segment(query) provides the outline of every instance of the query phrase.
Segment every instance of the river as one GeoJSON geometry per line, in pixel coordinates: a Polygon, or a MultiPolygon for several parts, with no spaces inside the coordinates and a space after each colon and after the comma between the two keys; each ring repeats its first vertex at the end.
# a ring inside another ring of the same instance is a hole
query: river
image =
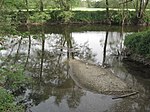
{"type": "Polygon", "coordinates": [[[124,27],[124,28],[116,26],[88,25],[56,25],[52,26],[32,26],[28,27],[22,26],[17,29],[21,35],[5,35],[3,38],[5,39],[3,49],[0,50],[0,56],[8,59],[4,63],[1,59],[0,64],[1,66],[5,66],[13,64],[18,64],[24,67],[24,71],[25,75],[32,77],[32,83],[27,87],[25,91],[17,96],[18,99],[21,98],[26,106],[26,112],[149,112],[150,110],[150,67],[142,65],[142,64],[125,59],[120,55],[125,47],[123,43],[126,35],[131,33],[140,31],[145,29],[142,27],[124,27]],[[97,65],[100,65],[104,64],[110,67],[112,72],[118,77],[140,93],[138,94],[127,98],[119,99],[112,99],[113,95],[107,95],[98,93],[89,88],[80,87],[79,85],[74,82],[70,76],[68,61],[66,61],[71,58],[76,58],[84,61],[91,62],[97,65]]]}

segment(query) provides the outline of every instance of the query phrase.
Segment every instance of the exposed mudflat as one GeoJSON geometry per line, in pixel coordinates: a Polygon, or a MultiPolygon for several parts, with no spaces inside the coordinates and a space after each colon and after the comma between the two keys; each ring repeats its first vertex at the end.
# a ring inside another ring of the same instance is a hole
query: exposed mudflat
{"type": "Polygon", "coordinates": [[[72,78],[78,83],[83,86],[85,87],[101,93],[106,94],[120,94],[125,92],[129,92],[129,89],[127,84],[117,77],[108,69],[103,68],[90,64],[87,65],[87,64],[78,60],[74,59],[69,61],[70,66],[70,70],[72,78]]]}

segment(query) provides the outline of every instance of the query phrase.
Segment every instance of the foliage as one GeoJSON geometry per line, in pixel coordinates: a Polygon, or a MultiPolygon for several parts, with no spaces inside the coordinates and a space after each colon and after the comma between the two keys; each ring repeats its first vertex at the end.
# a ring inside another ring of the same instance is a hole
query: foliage
{"type": "Polygon", "coordinates": [[[45,12],[37,12],[35,13],[29,17],[29,20],[32,22],[39,23],[43,23],[47,21],[47,20],[51,18],[50,16],[51,15],[45,12]]]}
{"type": "Polygon", "coordinates": [[[131,50],[132,53],[138,54],[144,56],[146,56],[150,58],[149,55],[150,57],[150,46],[149,48],[150,44],[150,30],[146,31],[137,33],[134,33],[130,35],[126,36],[125,41],[124,43],[127,48],[131,50]]]}
{"type": "Polygon", "coordinates": [[[9,89],[10,91],[14,92],[21,88],[26,86],[27,84],[28,82],[29,84],[29,78],[28,78],[23,74],[23,70],[22,67],[15,65],[12,66],[4,68],[1,68],[0,71],[1,72],[0,79],[2,85],[5,85],[5,88],[9,89]]]}
{"type": "MultiPolygon", "coordinates": [[[[23,0],[4,0],[4,2],[2,5],[0,12],[0,23],[1,23],[0,27],[2,27],[7,26],[4,28],[8,31],[12,31],[8,29],[10,29],[12,24],[15,24],[19,21],[19,22],[24,23],[30,22],[33,23],[40,23],[47,22],[47,20],[50,22],[83,22],[94,23],[92,22],[106,23],[106,17],[107,19],[106,12],[104,11],[93,11],[89,12],[83,11],[71,11],[71,8],[75,6],[75,7],[85,3],[90,7],[97,7],[106,8],[106,4],[105,6],[106,1],[104,0],[98,1],[96,2],[88,0],[84,1],[78,0],[55,0],[51,1],[47,0],[42,0],[43,6],[45,8],[51,10],[44,10],[44,12],[39,12],[40,7],[41,3],[40,0],[26,0],[26,2],[23,0]],[[27,13],[26,11],[28,8],[29,12],[27,13]],[[51,8],[52,9],[54,10],[52,12],[51,8]],[[11,12],[13,9],[13,13],[11,12]],[[34,9],[33,11],[31,10],[34,9]],[[58,9],[56,10],[53,9],[58,9]],[[13,23],[12,22],[13,19],[13,23]]],[[[137,2],[134,0],[127,3],[124,8],[131,8],[138,9],[137,11],[125,11],[125,15],[124,21],[125,19],[125,24],[132,24],[132,23],[136,24],[140,24],[149,23],[150,20],[149,11],[145,12],[144,7],[145,6],[149,6],[150,4],[143,4],[141,12],[138,7],[135,6],[140,6],[139,4],[140,2],[136,5],[137,2]],[[138,20],[138,18],[140,19],[142,20],[138,20]],[[139,13],[136,12],[140,11],[139,13]],[[139,16],[137,15],[140,14],[139,16]]],[[[109,0],[109,8],[118,8],[121,10],[109,10],[110,18],[112,23],[115,24],[121,24],[123,18],[122,17],[122,11],[123,5],[119,5],[121,1],[117,0],[109,0]]]]}
{"type": "Polygon", "coordinates": [[[74,13],[70,11],[62,11],[58,16],[59,19],[60,17],[60,20],[64,21],[66,23],[70,21],[72,17],[73,18],[74,17],[74,13]]]}
{"type": "Polygon", "coordinates": [[[110,15],[112,23],[115,24],[121,24],[122,20],[122,12],[118,11],[110,11],[110,15]]]}
{"type": "Polygon", "coordinates": [[[13,2],[14,1],[16,0],[2,0],[0,3],[0,34],[7,33],[7,34],[15,30],[15,26],[14,25],[18,22],[12,22],[12,18],[14,17],[12,17],[13,13],[11,13],[13,9],[14,10],[17,9],[13,7],[15,6],[13,2]]]}
{"type": "Polygon", "coordinates": [[[124,15],[123,17],[123,13],[120,9],[120,11],[116,11],[110,10],[110,15],[112,24],[116,24],[120,25],[121,24],[123,19],[124,19],[125,24],[129,24],[127,25],[132,24],[134,23],[134,19],[136,15],[135,16],[134,11],[124,11],[124,15]]]}
{"type": "MultiPolygon", "coordinates": [[[[82,22],[91,23],[106,23],[107,15],[106,16],[106,11],[70,11],[72,12],[58,10],[54,10],[50,12],[51,20],[50,18],[49,22],[59,22],[66,21],[78,23],[82,22]]],[[[120,25],[122,22],[122,12],[121,10],[119,11],[111,10],[109,11],[111,23],[117,25],[115,24],[120,25]]],[[[124,11],[125,16],[124,20],[125,24],[134,24],[136,15],[134,11],[124,11]]],[[[145,22],[148,22],[150,18],[147,14],[147,18],[143,21],[145,22]]],[[[147,13],[149,12],[148,10],[147,13]]]]}
{"type": "Polygon", "coordinates": [[[14,96],[8,92],[4,89],[0,87],[0,112],[24,112],[23,107],[15,104],[14,101],[14,96]]]}
{"type": "MultiPolygon", "coordinates": [[[[2,27],[6,25],[4,24],[6,23],[7,26],[8,24],[6,22],[10,23],[8,22],[10,22],[10,16],[9,18],[7,14],[6,16],[7,11],[0,9],[0,29],[4,28],[2,27]],[[1,16],[2,15],[4,16],[1,16]]],[[[0,31],[1,34],[3,31],[0,31]]]]}
{"type": "Polygon", "coordinates": [[[54,10],[50,12],[51,20],[50,18],[49,22],[62,22],[67,23],[71,21],[72,21],[72,20],[74,17],[74,12],[72,11],[64,11],[58,10],[54,10]]]}
{"type": "Polygon", "coordinates": [[[7,12],[3,11],[0,11],[0,15],[4,15],[2,16],[0,16],[0,32],[1,34],[11,30],[11,24],[10,26],[11,22],[11,18],[8,14],[7,16],[7,12]]]}
{"type": "Polygon", "coordinates": [[[12,22],[18,23],[18,24],[22,23],[26,23],[29,15],[27,12],[23,11],[17,11],[19,12],[15,12],[11,14],[12,16],[12,22]]]}
{"type": "Polygon", "coordinates": [[[144,15],[144,16],[143,20],[144,18],[144,23],[145,21],[148,25],[150,22],[150,12],[148,11],[146,11],[144,15]]]}
{"type": "Polygon", "coordinates": [[[73,19],[73,20],[77,22],[77,21],[81,22],[79,21],[84,22],[93,22],[102,21],[106,19],[106,16],[104,11],[75,11],[75,13],[74,11],[75,15],[73,19]]]}
{"type": "Polygon", "coordinates": [[[3,4],[3,8],[7,8],[7,10],[12,10],[19,9],[17,10],[21,9],[25,9],[25,7],[24,0],[4,0],[3,4]]]}

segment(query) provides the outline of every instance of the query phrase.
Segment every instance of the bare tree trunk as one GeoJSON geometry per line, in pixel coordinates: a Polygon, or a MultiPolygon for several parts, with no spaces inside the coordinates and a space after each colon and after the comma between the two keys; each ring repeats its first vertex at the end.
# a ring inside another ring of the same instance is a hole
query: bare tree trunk
{"type": "Polygon", "coordinates": [[[40,0],[40,11],[43,12],[44,11],[44,7],[43,2],[44,1],[40,0]]]}
{"type": "MultiPolygon", "coordinates": [[[[143,9],[142,9],[141,15],[143,15],[146,9],[146,7],[147,7],[149,0],[146,0],[145,3],[143,3],[143,9]]],[[[143,2],[144,2],[144,1],[143,2]]]]}
{"type": "Polygon", "coordinates": [[[141,14],[143,5],[143,0],[140,0],[140,5],[138,13],[138,18],[141,18],[141,14]]]}
{"type": "Polygon", "coordinates": [[[108,0],[106,0],[106,9],[107,21],[108,24],[111,24],[109,12],[109,5],[108,0]]]}
{"type": "Polygon", "coordinates": [[[125,4],[125,2],[122,7],[122,27],[124,24],[125,16],[124,12],[125,4]]]}
{"type": "Polygon", "coordinates": [[[136,0],[136,13],[137,15],[136,16],[138,17],[138,12],[139,0],[136,0]]]}
{"type": "Polygon", "coordinates": [[[108,18],[109,16],[109,8],[108,5],[109,7],[108,1],[109,0],[106,0],[106,10],[108,18]]]}

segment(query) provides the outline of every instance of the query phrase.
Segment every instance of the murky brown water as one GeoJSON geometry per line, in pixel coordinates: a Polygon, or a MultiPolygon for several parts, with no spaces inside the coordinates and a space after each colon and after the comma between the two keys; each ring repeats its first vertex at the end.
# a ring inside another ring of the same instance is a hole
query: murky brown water
{"type": "Polygon", "coordinates": [[[5,40],[4,44],[3,49],[0,50],[0,57],[7,57],[7,61],[0,61],[1,66],[6,66],[10,64],[19,64],[24,67],[26,75],[33,77],[32,84],[29,86],[24,94],[20,94],[19,97],[23,98],[25,103],[27,107],[26,112],[149,112],[150,110],[150,68],[142,65],[138,63],[133,62],[129,60],[124,60],[119,55],[124,48],[123,42],[126,35],[130,33],[139,31],[144,29],[135,27],[127,27],[123,29],[120,27],[115,27],[95,25],[93,26],[55,26],[35,27],[31,27],[27,29],[22,27],[18,29],[20,29],[22,33],[29,31],[31,33],[27,33],[21,36],[15,35],[17,36],[8,35],[4,36],[5,40]],[[66,60],[69,58],[78,58],[90,62],[97,64],[97,65],[106,64],[110,66],[112,71],[115,75],[119,77],[140,93],[134,96],[122,99],[113,100],[112,96],[101,94],[94,92],[88,88],[82,88],[75,84],[71,78],[69,74],[69,66],[66,60]]]}

